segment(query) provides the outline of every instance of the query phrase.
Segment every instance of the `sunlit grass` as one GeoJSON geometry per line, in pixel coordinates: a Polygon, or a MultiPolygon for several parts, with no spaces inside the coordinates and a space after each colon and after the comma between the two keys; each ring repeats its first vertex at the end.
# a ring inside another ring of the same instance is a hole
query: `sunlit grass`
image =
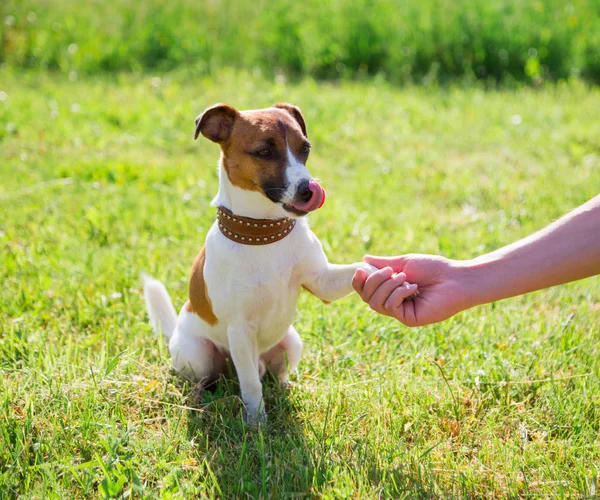
{"type": "Polygon", "coordinates": [[[303,107],[314,149],[308,166],[328,189],[328,203],[310,219],[332,262],[353,262],[366,253],[434,252],[465,259],[531,233],[597,193],[600,185],[600,93],[580,85],[513,91],[395,89],[382,83],[330,85],[275,85],[243,73],[221,73],[210,79],[189,80],[185,74],[110,77],[72,82],[57,76],[0,72],[0,89],[7,97],[0,104],[0,330],[0,490],[5,497],[84,498],[132,493],[152,497],[374,497],[590,495],[598,478],[600,417],[599,344],[600,282],[597,278],[468,311],[442,324],[412,330],[370,312],[355,296],[327,307],[309,295],[302,295],[295,323],[305,342],[305,354],[293,387],[286,395],[267,382],[268,425],[259,433],[244,428],[236,381],[222,382],[213,393],[199,393],[170,374],[168,354],[147,325],[138,277],[142,269],[164,280],[179,307],[185,299],[189,267],[215,217],[209,203],[216,190],[217,147],[207,141],[192,141],[194,116],[219,100],[245,109],[287,100],[303,107]]]}

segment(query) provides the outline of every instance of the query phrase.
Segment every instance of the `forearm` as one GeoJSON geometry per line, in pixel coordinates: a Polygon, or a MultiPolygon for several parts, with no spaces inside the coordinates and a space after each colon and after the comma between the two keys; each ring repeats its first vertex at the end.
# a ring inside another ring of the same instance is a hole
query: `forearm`
{"type": "Polygon", "coordinates": [[[302,285],[309,291],[327,303],[337,300],[351,293],[353,289],[352,286],[352,281],[355,271],[360,268],[370,273],[373,268],[367,264],[363,263],[358,263],[347,265],[327,264],[317,272],[308,273],[302,285]]]}
{"type": "Polygon", "coordinates": [[[600,195],[545,228],[522,240],[468,262],[464,263],[465,277],[469,284],[471,299],[474,305],[486,303],[600,274],[600,195]]]}

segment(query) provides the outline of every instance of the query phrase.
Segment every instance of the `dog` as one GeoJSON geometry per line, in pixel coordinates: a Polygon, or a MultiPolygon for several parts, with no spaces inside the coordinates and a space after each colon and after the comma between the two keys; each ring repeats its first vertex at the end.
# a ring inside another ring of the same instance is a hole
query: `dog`
{"type": "Polygon", "coordinates": [[[330,264],[318,239],[310,229],[305,216],[321,207],[325,201],[325,191],[305,167],[311,149],[304,118],[299,108],[288,103],[279,103],[265,109],[240,111],[226,104],[217,104],[207,109],[195,119],[195,140],[200,134],[221,147],[219,165],[219,190],[212,203],[217,209],[217,219],[207,234],[205,244],[194,261],[189,282],[189,298],[177,316],[170,297],[162,283],[150,277],[145,277],[144,292],[149,318],[155,332],[167,338],[174,368],[186,378],[207,382],[214,381],[225,371],[228,359],[232,359],[239,381],[247,421],[252,424],[265,422],[266,416],[262,394],[261,377],[268,368],[284,386],[300,362],[303,343],[292,323],[300,290],[304,288],[327,304],[351,293],[353,273],[360,267],[369,274],[376,269],[362,262],[346,265],[330,264]]]}

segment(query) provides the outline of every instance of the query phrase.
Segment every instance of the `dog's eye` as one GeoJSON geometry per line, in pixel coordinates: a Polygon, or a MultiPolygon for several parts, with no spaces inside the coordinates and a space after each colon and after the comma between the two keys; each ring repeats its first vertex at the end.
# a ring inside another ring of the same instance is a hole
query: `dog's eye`
{"type": "Polygon", "coordinates": [[[273,154],[272,153],[270,149],[264,149],[260,151],[259,150],[256,154],[259,156],[264,157],[269,157],[273,154]]]}
{"type": "Polygon", "coordinates": [[[301,152],[304,154],[308,154],[310,152],[311,146],[309,144],[305,144],[302,149],[301,152]]]}

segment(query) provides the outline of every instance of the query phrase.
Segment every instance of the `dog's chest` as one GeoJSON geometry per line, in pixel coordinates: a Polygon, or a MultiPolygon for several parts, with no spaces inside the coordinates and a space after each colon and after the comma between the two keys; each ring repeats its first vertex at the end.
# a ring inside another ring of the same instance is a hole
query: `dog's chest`
{"type": "Polygon", "coordinates": [[[258,246],[240,245],[229,241],[220,234],[212,233],[206,240],[206,262],[204,271],[208,292],[214,312],[219,321],[228,324],[248,324],[256,332],[259,349],[266,349],[278,342],[285,333],[292,321],[301,284],[301,278],[298,274],[298,241],[294,242],[292,235],[279,242],[270,245],[258,246]]]}

